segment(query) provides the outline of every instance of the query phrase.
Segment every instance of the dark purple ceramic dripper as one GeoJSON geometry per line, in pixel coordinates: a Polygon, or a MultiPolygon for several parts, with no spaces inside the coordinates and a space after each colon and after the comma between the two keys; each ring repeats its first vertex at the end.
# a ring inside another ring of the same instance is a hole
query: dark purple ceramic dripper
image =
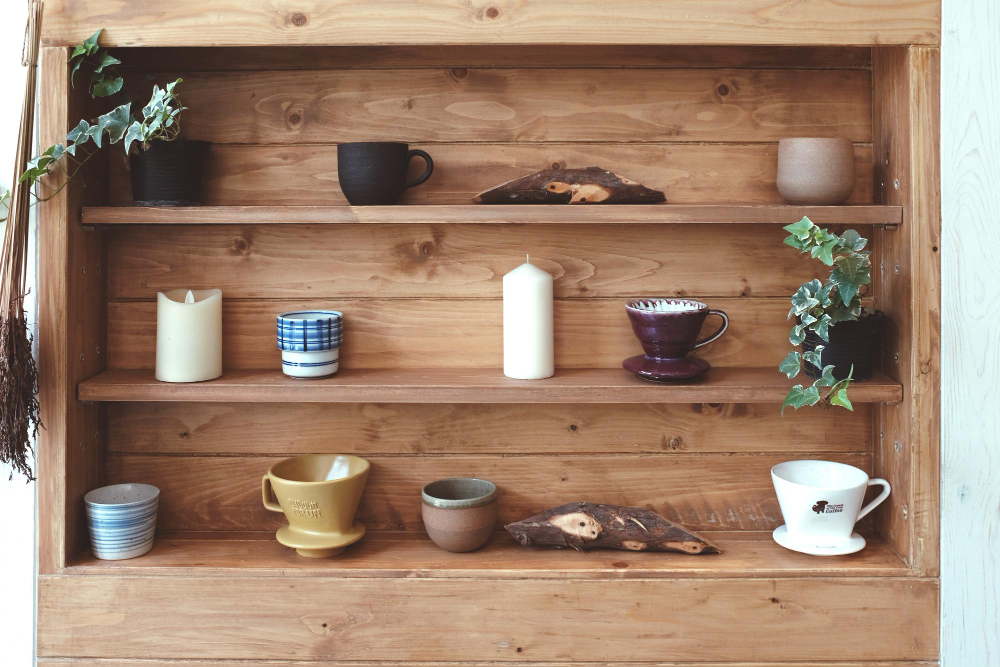
{"type": "Polygon", "coordinates": [[[729,323],[728,316],[722,310],[710,309],[704,303],[680,299],[637,299],[625,305],[634,333],[640,341],[646,354],[626,359],[623,363],[623,367],[645,379],[664,381],[692,378],[710,369],[710,363],[696,357],[686,356],[693,350],[715,341],[725,333],[729,323]],[[718,315],[724,322],[714,334],[700,340],[697,339],[707,315],[718,315]],[[651,304],[662,304],[668,310],[655,310],[651,304]]]}

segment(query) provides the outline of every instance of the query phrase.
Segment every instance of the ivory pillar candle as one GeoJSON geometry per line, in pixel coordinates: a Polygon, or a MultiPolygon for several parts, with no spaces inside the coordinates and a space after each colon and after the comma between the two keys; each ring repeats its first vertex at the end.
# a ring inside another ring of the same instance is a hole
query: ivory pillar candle
{"type": "Polygon", "coordinates": [[[202,290],[177,289],[158,293],[157,308],[157,336],[155,370],[155,379],[165,382],[196,382],[214,379],[222,375],[222,291],[218,289],[202,290]]]}
{"type": "Polygon", "coordinates": [[[530,263],[530,257],[526,262],[505,275],[503,281],[504,374],[508,377],[519,379],[540,379],[550,377],[554,374],[553,287],[553,277],[545,271],[530,263]]]}

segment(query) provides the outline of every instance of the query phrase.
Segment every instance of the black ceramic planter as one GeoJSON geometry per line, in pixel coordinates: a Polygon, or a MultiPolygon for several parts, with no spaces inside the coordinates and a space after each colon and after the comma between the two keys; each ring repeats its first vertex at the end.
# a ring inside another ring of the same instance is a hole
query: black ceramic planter
{"type": "MultiPolygon", "coordinates": [[[[803,346],[803,351],[812,351],[819,345],[825,346],[821,354],[822,366],[834,364],[833,375],[838,380],[846,379],[853,365],[854,370],[853,377],[854,381],[865,381],[871,378],[881,346],[881,335],[884,317],[880,310],[874,314],[855,321],[840,322],[829,328],[829,342],[824,341],[812,331],[808,331],[803,346]]],[[[803,365],[807,375],[812,378],[819,378],[821,371],[808,362],[803,365]]]]}
{"type": "Polygon", "coordinates": [[[171,141],[152,141],[148,149],[130,156],[131,179],[134,206],[200,206],[202,184],[206,161],[211,147],[211,142],[175,140],[171,141]]]}

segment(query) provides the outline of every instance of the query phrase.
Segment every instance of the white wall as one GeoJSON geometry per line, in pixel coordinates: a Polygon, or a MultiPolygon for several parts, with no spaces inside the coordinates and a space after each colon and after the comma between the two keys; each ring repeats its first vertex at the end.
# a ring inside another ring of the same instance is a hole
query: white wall
{"type": "Polygon", "coordinates": [[[942,378],[942,666],[947,667],[983,667],[1000,665],[1000,442],[1000,263],[996,257],[1000,246],[1000,0],[944,0],[942,63],[942,191],[943,213],[942,266],[942,378]]]}
{"type": "MultiPolygon", "coordinates": [[[[34,664],[35,525],[35,484],[25,484],[22,476],[8,482],[10,470],[0,464],[0,663],[5,667],[26,667],[34,664]]],[[[13,173],[13,162],[20,118],[24,75],[20,62],[26,13],[26,2],[5,2],[0,14],[0,80],[4,85],[5,94],[0,106],[0,188],[9,188],[13,173]]],[[[34,298],[28,304],[34,321],[34,298]]]]}

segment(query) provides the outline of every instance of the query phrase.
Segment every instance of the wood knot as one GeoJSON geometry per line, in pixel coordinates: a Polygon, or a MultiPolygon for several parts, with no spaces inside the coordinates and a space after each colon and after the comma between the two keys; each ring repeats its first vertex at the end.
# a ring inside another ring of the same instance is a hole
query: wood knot
{"type": "Polygon", "coordinates": [[[452,76],[456,79],[461,79],[466,78],[468,74],[468,70],[465,68],[453,68],[451,71],[452,76]]]}
{"type": "Polygon", "coordinates": [[[672,437],[665,442],[665,448],[672,450],[677,450],[681,448],[683,444],[683,439],[679,437],[672,437]]]}
{"type": "Polygon", "coordinates": [[[720,97],[725,97],[730,93],[730,89],[728,85],[724,84],[720,84],[717,88],[717,92],[720,97]]]}
{"type": "Polygon", "coordinates": [[[570,432],[574,432],[574,433],[578,430],[578,426],[575,424],[571,424],[568,428],[570,432]]]}
{"type": "Polygon", "coordinates": [[[430,241],[426,241],[419,246],[419,252],[422,257],[428,257],[434,254],[436,247],[434,243],[430,241]]]}
{"type": "Polygon", "coordinates": [[[300,131],[304,125],[305,117],[305,108],[301,105],[292,105],[285,111],[285,120],[287,128],[291,131],[300,131]]]}
{"type": "Polygon", "coordinates": [[[485,13],[487,17],[491,19],[495,19],[499,17],[500,12],[498,8],[494,7],[489,7],[485,13]]]}
{"type": "Polygon", "coordinates": [[[239,255],[248,255],[252,244],[248,239],[241,237],[237,237],[233,244],[233,253],[239,255]]]}
{"type": "Polygon", "coordinates": [[[289,17],[289,23],[297,27],[302,27],[308,23],[308,17],[304,13],[300,12],[293,12],[289,17]]]}
{"type": "Polygon", "coordinates": [[[551,164],[551,169],[556,170],[565,168],[565,163],[562,161],[553,161],[551,164]]]}
{"type": "Polygon", "coordinates": [[[612,567],[619,568],[625,568],[629,567],[629,563],[620,561],[617,561],[612,563],[612,567]]]}

